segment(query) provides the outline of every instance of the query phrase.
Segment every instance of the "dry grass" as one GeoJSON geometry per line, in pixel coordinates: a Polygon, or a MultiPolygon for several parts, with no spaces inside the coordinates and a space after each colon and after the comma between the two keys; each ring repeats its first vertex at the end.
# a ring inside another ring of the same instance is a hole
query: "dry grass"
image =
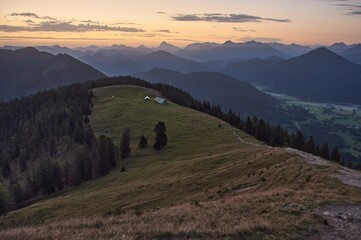
{"type": "Polygon", "coordinates": [[[103,134],[102,129],[107,128],[112,129],[111,135],[118,143],[123,127],[130,127],[134,138],[145,129],[152,129],[156,120],[166,120],[170,143],[163,151],[157,153],[149,149],[144,150],[139,157],[132,157],[127,163],[128,171],[122,172],[117,169],[107,176],[87,182],[62,194],[0,217],[0,239],[205,239],[286,239],[305,238],[309,228],[323,221],[312,213],[315,207],[330,202],[361,202],[361,192],[358,188],[342,184],[335,176],[341,167],[334,164],[323,166],[311,165],[300,156],[281,148],[270,148],[245,144],[241,142],[233,135],[233,131],[248,141],[258,142],[249,136],[226,125],[218,129],[218,121],[191,110],[182,108],[171,103],[167,107],[149,104],[140,111],[140,106],[144,106],[142,99],[147,90],[139,88],[129,88],[120,87],[99,89],[95,91],[98,98],[92,121],[96,134],[103,134]],[[113,95],[118,96],[121,100],[107,99],[113,95]],[[133,121],[129,116],[134,116],[142,121],[133,121]],[[125,110],[118,117],[117,109],[125,110]]]}
{"type": "Polygon", "coordinates": [[[49,239],[84,239],[88,238],[93,239],[168,239],[172,238],[177,239],[200,238],[204,239],[234,238],[242,236],[249,236],[253,235],[257,236],[258,232],[263,234],[272,231],[271,224],[267,218],[253,214],[254,210],[245,208],[244,203],[240,198],[232,198],[225,201],[199,202],[191,203],[149,211],[128,213],[117,216],[84,218],[80,218],[42,225],[37,227],[23,227],[7,230],[0,233],[0,238],[15,239],[35,239],[40,238],[49,239]]]}

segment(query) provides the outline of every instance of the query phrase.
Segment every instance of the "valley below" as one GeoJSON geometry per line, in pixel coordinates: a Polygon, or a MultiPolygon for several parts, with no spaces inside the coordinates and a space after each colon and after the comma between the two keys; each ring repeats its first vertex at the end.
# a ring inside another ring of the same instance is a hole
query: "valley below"
{"type": "Polygon", "coordinates": [[[336,145],[340,148],[344,161],[351,161],[361,162],[361,105],[344,103],[322,102],[317,102],[302,100],[284,94],[274,93],[268,93],[283,102],[281,105],[285,110],[291,107],[301,107],[306,112],[298,112],[297,115],[298,119],[293,120],[293,124],[289,125],[288,127],[293,130],[301,130],[307,135],[311,135],[317,139],[326,139],[331,145],[336,145]]]}

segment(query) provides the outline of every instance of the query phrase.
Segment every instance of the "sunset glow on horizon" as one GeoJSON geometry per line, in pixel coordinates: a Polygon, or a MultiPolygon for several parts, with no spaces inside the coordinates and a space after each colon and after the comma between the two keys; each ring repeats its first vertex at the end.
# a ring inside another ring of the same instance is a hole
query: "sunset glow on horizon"
{"type": "Polygon", "coordinates": [[[156,46],[163,40],[175,45],[183,46],[196,42],[223,42],[229,40],[236,42],[251,41],[293,43],[308,45],[320,44],[327,45],[337,42],[354,43],[361,41],[361,6],[360,1],[350,0],[307,0],[303,1],[291,0],[287,1],[279,0],[262,0],[188,1],[170,1],[160,0],[148,1],[144,0],[124,1],[110,0],[50,1],[32,0],[26,1],[0,0],[0,45],[14,45],[23,46],[52,45],[56,44],[72,47],[93,45],[104,46],[115,44],[156,46]]]}

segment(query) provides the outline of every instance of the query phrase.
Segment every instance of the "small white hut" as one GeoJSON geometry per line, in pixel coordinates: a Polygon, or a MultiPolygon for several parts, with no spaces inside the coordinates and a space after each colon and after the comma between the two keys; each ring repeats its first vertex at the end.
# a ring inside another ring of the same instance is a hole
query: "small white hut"
{"type": "Polygon", "coordinates": [[[144,100],[149,101],[150,99],[149,95],[148,97],[147,95],[144,99],[144,100]]]}

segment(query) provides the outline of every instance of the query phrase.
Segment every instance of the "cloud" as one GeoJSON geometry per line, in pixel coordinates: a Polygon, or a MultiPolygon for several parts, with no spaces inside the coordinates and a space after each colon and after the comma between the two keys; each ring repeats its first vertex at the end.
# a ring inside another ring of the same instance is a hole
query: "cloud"
{"type": "Polygon", "coordinates": [[[349,15],[361,15],[361,10],[359,11],[352,11],[347,14],[349,15]]]}
{"type": "Polygon", "coordinates": [[[145,32],[145,30],[141,29],[125,27],[117,27],[105,25],[86,23],[88,24],[73,24],[72,22],[50,21],[46,21],[26,26],[1,25],[0,26],[0,31],[7,32],[16,32],[20,31],[35,32],[77,32],[100,31],[104,31],[125,32],[145,32]]]}
{"type": "Polygon", "coordinates": [[[95,24],[101,24],[97,21],[87,20],[80,20],[72,19],[72,21],[84,23],[95,24]]]}
{"type": "Polygon", "coordinates": [[[138,24],[131,22],[118,22],[110,24],[111,25],[140,25],[142,24],[138,24]]]}
{"type": "Polygon", "coordinates": [[[166,14],[166,12],[161,11],[157,11],[159,12],[156,12],[156,14],[166,14]]]}
{"type": "Polygon", "coordinates": [[[193,42],[200,42],[198,41],[193,39],[181,38],[171,38],[173,39],[168,39],[174,41],[178,41],[193,42]]]}
{"type": "Polygon", "coordinates": [[[39,17],[38,15],[34,13],[27,12],[25,13],[13,13],[9,15],[12,16],[17,16],[28,17],[35,18],[39,18],[39,17]]]}
{"type": "Polygon", "coordinates": [[[361,15],[361,5],[353,4],[349,4],[345,3],[341,4],[342,3],[336,5],[344,8],[348,10],[347,15],[361,15]]]}
{"type": "Polygon", "coordinates": [[[250,41],[267,42],[281,42],[282,40],[283,39],[276,38],[260,37],[255,37],[245,36],[247,37],[243,37],[239,40],[244,41],[250,41]]]}
{"type": "Polygon", "coordinates": [[[14,17],[19,16],[29,18],[24,21],[25,25],[0,25],[0,31],[5,32],[17,32],[21,31],[34,32],[82,32],[101,31],[124,32],[134,33],[141,32],[145,32],[145,30],[132,27],[118,26],[116,25],[124,24],[128,24],[130,25],[134,23],[120,23],[108,25],[99,23],[101,22],[90,20],[81,20],[73,19],[65,21],[66,20],[59,20],[53,17],[45,16],[41,16],[35,13],[29,12],[25,12],[19,13],[15,12],[8,15],[14,17]]]}
{"type": "Polygon", "coordinates": [[[249,30],[237,27],[236,27],[231,28],[235,31],[240,32],[257,32],[254,30],[249,30]]]}
{"type": "Polygon", "coordinates": [[[180,32],[173,32],[167,29],[159,29],[161,30],[155,30],[154,32],[163,33],[172,34],[170,33],[177,34],[180,32]]]}
{"type": "Polygon", "coordinates": [[[52,17],[46,16],[40,16],[37,14],[29,12],[19,13],[13,12],[15,13],[11,13],[10,16],[16,16],[25,17],[38,19],[49,20],[57,20],[57,19],[52,17]]]}
{"type": "Polygon", "coordinates": [[[172,16],[172,19],[176,21],[199,21],[210,22],[229,23],[233,23],[238,22],[236,23],[251,22],[261,22],[265,21],[280,22],[292,22],[288,19],[287,19],[265,18],[261,17],[244,14],[232,14],[210,13],[205,13],[203,14],[179,14],[175,16],[172,16]]]}
{"type": "Polygon", "coordinates": [[[331,2],[332,5],[338,7],[339,7],[343,10],[346,11],[346,15],[361,15],[361,4],[358,2],[360,1],[350,0],[320,0],[326,2],[331,2]]]}
{"type": "MultiPolygon", "coordinates": [[[[114,38],[95,38],[77,37],[53,37],[47,36],[43,37],[35,36],[0,36],[0,39],[8,40],[21,39],[33,39],[50,40],[114,40],[114,38]]],[[[118,40],[120,40],[120,38],[115,38],[118,40]]]]}

